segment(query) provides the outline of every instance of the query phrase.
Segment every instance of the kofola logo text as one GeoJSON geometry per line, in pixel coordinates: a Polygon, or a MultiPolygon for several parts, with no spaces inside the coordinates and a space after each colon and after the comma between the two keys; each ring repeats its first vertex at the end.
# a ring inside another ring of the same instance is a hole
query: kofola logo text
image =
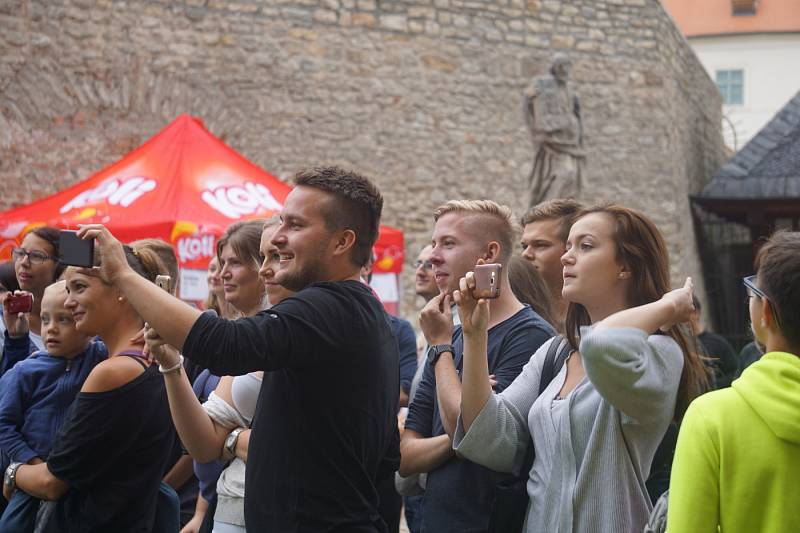
{"type": "Polygon", "coordinates": [[[105,181],[96,187],[82,192],[71,200],[60,209],[60,213],[64,214],[74,209],[78,209],[104,201],[113,206],[121,206],[127,208],[142,196],[156,188],[156,181],[142,176],[137,176],[125,179],[113,178],[105,181]]]}
{"type": "Polygon", "coordinates": [[[283,207],[274,197],[267,187],[261,184],[247,182],[242,185],[217,187],[213,190],[205,190],[202,194],[202,199],[213,208],[228,218],[237,219],[243,216],[253,214],[262,209],[265,210],[278,211],[283,207]]]}
{"type": "Polygon", "coordinates": [[[197,260],[201,258],[212,258],[215,254],[215,239],[213,235],[194,235],[179,238],[177,242],[177,248],[179,257],[181,262],[188,262],[197,260]]]}

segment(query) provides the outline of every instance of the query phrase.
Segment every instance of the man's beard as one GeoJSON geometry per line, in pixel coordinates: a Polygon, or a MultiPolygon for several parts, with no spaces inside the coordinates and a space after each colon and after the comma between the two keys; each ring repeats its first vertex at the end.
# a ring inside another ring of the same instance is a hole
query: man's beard
{"type": "MultiPolygon", "coordinates": [[[[298,292],[313,283],[329,280],[323,279],[324,266],[321,248],[312,252],[313,256],[309,262],[303,267],[295,267],[294,272],[287,272],[278,278],[278,282],[284,287],[294,292],[298,292]]],[[[296,255],[294,261],[297,260],[296,255]]]]}

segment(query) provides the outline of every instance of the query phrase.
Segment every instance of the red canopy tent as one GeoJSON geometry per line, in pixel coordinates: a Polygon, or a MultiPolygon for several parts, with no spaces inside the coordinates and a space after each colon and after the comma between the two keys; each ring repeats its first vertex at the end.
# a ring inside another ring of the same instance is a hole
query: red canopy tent
{"type": "MultiPolygon", "coordinates": [[[[291,187],[252,163],[211,134],[197,118],[181,115],[151,139],[119,161],[72,187],[34,203],[0,213],[0,260],[8,260],[12,250],[29,230],[37,226],[48,225],[73,229],[83,223],[103,223],[123,242],[146,237],[158,237],[172,243],[184,273],[206,268],[215,251],[215,241],[231,223],[240,220],[269,217],[279,212],[291,187]]],[[[375,250],[378,259],[375,266],[376,274],[391,274],[395,282],[403,264],[403,234],[399,230],[382,226],[375,250]]],[[[200,280],[200,272],[195,272],[195,279],[200,280]]]]}

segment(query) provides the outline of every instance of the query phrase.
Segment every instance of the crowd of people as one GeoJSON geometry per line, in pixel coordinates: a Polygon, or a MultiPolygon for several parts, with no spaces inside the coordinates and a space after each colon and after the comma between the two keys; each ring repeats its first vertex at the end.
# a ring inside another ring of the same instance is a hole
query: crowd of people
{"type": "Polygon", "coordinates": [[[0,370],[0,448],[4,478],[0,520],[1,532],[286,532],[397,533],[403,515],[411,533],[792,531],[799,519],[796,482],[800,472],[800,232],[777,232],[758,251],[754,275],[745,279],[754,342],[738,356],[726,340],[705,329],[691,279],[671,289],[667,248],[658,227],[642,213],[619,205],[589,206],[567,199],[546,201],[517,220],[509,208],[490,200],[450,200],[432,212],[431,240],[415,261],[415,292],[422,300],[418,336],[408,321],[389,315],[369,285],[383,202],[379,189],[364,176],[333,166],[299,172],[279,217],[235,223],[220,238],[208,271],[209,295],[203,310],[177,299],[178,264],[171,246],[155,238],[122,244],[102,225],[82,225],[77,235],[94,243],[95,267],[66,266],[59,261],[59,230],[43,226],[30,231],[0,270],[3,307],[0,370]],[[479,297],[476,267],[497,265],[495,298],[479,297]],[[30,312],[11,312],[11,296],[33,295],[30,312]],[[167,291],[155,283],[160,275],[174,281],[167,291]]]}

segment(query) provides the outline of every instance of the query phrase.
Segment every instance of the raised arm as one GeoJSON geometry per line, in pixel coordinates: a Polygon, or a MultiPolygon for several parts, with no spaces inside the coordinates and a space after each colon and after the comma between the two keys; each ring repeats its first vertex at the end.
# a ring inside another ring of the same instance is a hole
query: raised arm
{"type": "Polygon", "coordinates": [[[687,278],[684,286],[667,293],[658,300],[651,303],[626,309],[613,314],[593,326],[593,331],[600,331],[607,328],[613,328],[628,327],[640,329],[648,334],[652,333],[659,329],[667,330],[675,324],[688,321],[691,313],[694,309],[692,300],[693,284],[691,278],[687,278]]]}
{"type": "Polygon", "coordinates": [[[102,225],[92,224],[81,227],[77,234],[84,239],[95,239],[95,246],[99,254],[101,264],[100,268],[102,277],[111,282],[123,291],[127,299],[141,317],[158,331],[167,343],[181,350],[190,329],[200,315],[199,311],[178,299],[137,274],[127,263],[121,243],[102,225]]]}
{"type": "MultiPolygon", "coordinates": [[[[145,338],[151,353],[164,369],[176,368],[177,370],[165,373],[164,378],[172,419],[182,443],[191,456],[200,463],[206,463],[218,459],[224,440],[230,429],[214,423],[196,396],[186,374],[181,367],[179,354],[173,347],[166,345],[153,328],[146,328],[145,338]]],[[[230,397],[230,378],[222,378],[216,390],[226,389],[230,397]]]]}
{"type": "Polygon", "coordinates": [[[687,320],[692,309],[691,292],[691,279],[687,279],[683,288],[671,291],[655,302],[617,312],[582,333],[580,350],[587,375],[604,399],[625,414],[641,421],[652,419],[654,413],[672,412],[683,366],[683,355],[679,346],[671,337],[664,335],[651,335],[655,330],[669,328],[675,324],[687,320]]]}

